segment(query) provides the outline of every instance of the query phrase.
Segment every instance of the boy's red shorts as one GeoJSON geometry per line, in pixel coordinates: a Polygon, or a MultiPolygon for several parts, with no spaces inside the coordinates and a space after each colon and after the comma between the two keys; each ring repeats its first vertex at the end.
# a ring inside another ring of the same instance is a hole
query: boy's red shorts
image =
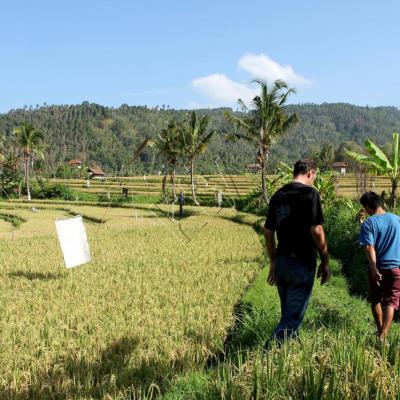
{"type": "Polygon", "coordinates": [[[379,269],[379,271],[382,275],[382,279],[379,284],[371,279],[371,274],[369,274],[369,296],[370,302],[374,305],[380,303],[384,306],[388,305],[392,306],[397,310],[400,306],[400,267],[389,269],[379,269]]]}

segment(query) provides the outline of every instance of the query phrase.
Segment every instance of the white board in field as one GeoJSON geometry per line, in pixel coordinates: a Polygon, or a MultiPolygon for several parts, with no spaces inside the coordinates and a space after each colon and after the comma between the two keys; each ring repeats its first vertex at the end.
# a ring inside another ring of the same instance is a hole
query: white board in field
{"type": "Polygon", "coordinates": [[[58,236],[65,262],[66,268],[72,268],[86,263],[91,261],[90,251],[85,228],[83,224],[82,216],[75,217],[63,220],[56,220],[55,223],[58,236]]]}

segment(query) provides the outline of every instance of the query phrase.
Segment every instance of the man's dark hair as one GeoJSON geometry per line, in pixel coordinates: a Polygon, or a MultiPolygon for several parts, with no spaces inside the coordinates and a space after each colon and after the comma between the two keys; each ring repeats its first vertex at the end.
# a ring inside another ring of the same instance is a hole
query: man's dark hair
{"type": "Polygon", "coordinates": [[[314,172],[317,168],[315,161],[311,159],[302,159],[297,161],[294,165],[293,172],[294,177],[295,177],[299,175],[304,175],[308,173],[309,171],[314,170],[314,172]]]}
{"type": "Polygon", "coordinates": [[[383,203],[382,199],[379,195],[374,192],[370,191],[363,194],[360,199],[360,203],[361,203],[363,207],[368,207],[372,210],[376,210],[380,207],[383,207],[383,203]]]}

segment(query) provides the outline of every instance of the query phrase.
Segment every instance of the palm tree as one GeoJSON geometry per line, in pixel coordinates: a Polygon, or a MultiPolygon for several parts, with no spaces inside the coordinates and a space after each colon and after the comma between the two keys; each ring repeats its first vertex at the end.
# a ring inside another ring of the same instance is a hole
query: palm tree
{"type": "Polygon", "coordinates": [[[184,155],[188,158],[190,167],[191,188],[193,200],[196,205],[200,205],[196,197],[194,175],[194,166],[196,158],[205,151],[215,131],[213,130],[208,131],[209,117],[205,116],[201,117],[199,121],[194,110],[191,113],[190,119],[184,126],[183,134],[184,144],[184,155]]]}
{"type": "MultiPolygon", "coordinates": [[[[0,146],[2,149],[5,141],[5,136],[1,134],[0,135],[0,146]]],[[[2,151],[0,154],[0,162],[4,162],[5,158],[4,154],[3,153],[2,151]]]]}
{"type": "Polygon", "coordinates": [[[39,156],[40,158],[44,158],[41,143],[43,140],[43,136],[42,132],[38,130],[31,124],[27,122],[22,122],[19,127],[15,128],[13,132],[17,137],[19,146],[21,147],[23,152],[24,168],[25,181],[28,200],[30,201],[31,197],[29,183],[29,167],[31,159],[35,155],[39,156]]]}
{"type": "Polygon", "coordinates": [[[389,177],[391,184],[391,190],[388,204],[391,209],[396,208],[397,198],[397,190],[400,177],[399,160],[399,133],[395,132],[393,134],[393,140],[391,152],[392,156],[391,157],[392,161],[389,161],[389,157],[375,143],[370,140],[365,141],[365,147],[368,153],[368,155],[350,151],[346,152],[348,156],[366,167],[369,172],[385,175],[389,177]]]}
{"type": "MultiPolygon", "coordinates": [[[[173,199],[176,200],[175,178],[176,165],[179,157],[183,151],[183,135],[182,128],[176,121],[170,121],[166,127],[161,131],[156,140],[151,142],[150,145],[154,145],[157,147],[159,154],[165,158],[168,164],[170,171],[170,179],[172,187],[172,191],[173,199]]],[[[164,201],[166,199],[166,182],[169,171],[167,166],[163,179],[162,188],[164,201]]]]}
{"type": "Polygon", "coordinates": [[[245,132],[245,134],[233,134],[234,137],[245,139],[256,143],[257,149],[257,159],[261,167],[262,174],[261,179],[262,194],[266,203],[269,203],[269,196],[266,185],[266,168],[270,151],[270,147],[273,139],[282,135],[299,120],[296,114],[289,115],[284,111],[283,107],[289,96],[296,91],[290,87],[282,80],[276,80],[270,90],[265,82],[256,81],[261,87],[261,92],[259,96],[254,97],[250,108],[240,99],[237,101],[245,113],[244,117],[239,117],[228,112],[224,112],[225,116],[236,128],[245,132]]]}

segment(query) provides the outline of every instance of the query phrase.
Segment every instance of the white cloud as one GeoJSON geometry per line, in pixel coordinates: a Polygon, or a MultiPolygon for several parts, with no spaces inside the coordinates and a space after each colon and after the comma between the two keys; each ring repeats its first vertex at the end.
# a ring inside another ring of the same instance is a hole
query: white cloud
{"type": "Polygon", "coordinates": [[[246,84],[236,82],[230,79],[223,74],[212,74],[207,76],[195,79],[192,82],[192,86],[200,92],[210,97],[215,101],[223,105],[235,103],[240,98],[246,102],[251,101],[257,93],[257,90],[246,84]]]}
{"type": "MultiPolygon", "coordinates": [[[[213,106],[230,105],[234,105],[240,97],[250,107],[252,99],[259,93],[259,88],[255,85],[249,82],[245,83],[235,81],[220,73],[216,73],[192,80],[192,87],[199,92],[207,96],[213,106]]],[[[246,71],[250,75],[249,81],[256,79],[270,83],[278,79],[282,79],[294,88],[304,87],[316,83],[295,72],[292,66],[288,65],[281,65],[264,54],[260,54],[248,54],[241,57],[238,64],[239,69],[246,71]]]]}
{"type": "Polygon", "coordinates": [[[297,86],[306,86],[312,84],[312,81],[295,72],[292,66],[288,65],[281,65],[264,54],[247,54],[240,58],[239,63],[239,68],[244,70],[250,73],[254,79],[259,79],[268,82],[272,82],[278,79],[282,79],[290,85],[297,86]]]}

